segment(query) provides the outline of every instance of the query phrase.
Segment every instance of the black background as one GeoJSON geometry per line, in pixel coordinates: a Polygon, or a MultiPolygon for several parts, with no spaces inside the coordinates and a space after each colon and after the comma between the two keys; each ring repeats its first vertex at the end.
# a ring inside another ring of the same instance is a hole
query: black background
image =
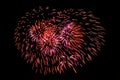
{"type": "Polygon", "coordinates": [[[116,26],[114,25],[113,24],[114,20],[115,12],[114,2],[111,1],[107,2],[100,0],[78,0],[80,1],[74,0],[13,0],[3,0],[5,1],[0,3],[2,3],[1,8],[2,8],[0,12],[2,13],[1,16],[2,25],[0,27],[0,31],[2,35],[1,38],[1,48],[2,46],[1,53],[2,55],[0,56],[3,64],[1,65],[2,67],[2,74],[4,74],[3,79],[4,80],[6,79],[4,78],[19,80],[109,80],[107,79],[114,80],[120,80],[118,79],[117,79],[119,70],[117,64],[118,64],[117,60],[118,61],[116,56],[117,54],[114,50],[115,47],[113,47],[113,26],[116,26]],[[82,8],[86,9],[91,10],[96,14],[96,16],[100,17],[106,30],[106,37],[105,35],[106,42],[104,47],[103,48],[101,53],[98,57],[94,58],[94,60],[86,65],[85,66],[85,67],[80,70],[79,71],[77,74],[75,74],[71,71],[69,71],[63,74],[59,75],[51,75],[45,76],[41,75],[37,75],[31,70],[31,66],[25,63],[17,53],[18,53],[14,45],[13,34],[14,34],[14,30],[16,26],[17,20],[20,16],[24,15],[25,12],[39,5],[47,6],[51,6],[57,8],[62,8],[71,7],[78,8],[82,8]]]}

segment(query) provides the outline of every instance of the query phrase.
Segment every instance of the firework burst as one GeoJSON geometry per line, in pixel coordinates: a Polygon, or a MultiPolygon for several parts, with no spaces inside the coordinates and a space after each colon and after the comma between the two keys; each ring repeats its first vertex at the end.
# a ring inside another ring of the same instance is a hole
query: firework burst
{"type": "Polygon", "coordinates": [[[71,8],[70,9],[62,10],[50,9],[49,7],[43,8],[41,6],[37,9],[33,9],[33,10],[29,12],[26,12],[25,16],[21,17],[19,21],[15,30],[14,38],[15,42],[15,45],[19,51],[21,51],[22,56],[27,62],[28,63],[32,64],[32,69],[33,69],[37,72],[42,74],[55,73],[61,73],[65,71],[65,70],[69,68],[73,69],[74,72],[77,73],[76,67],[79,66],[83,66],[88,61],[92,60],[92,56],[97,55],[97,53],[101,50],[101,46],[104,45],[104,34],[104,29],[101,25],[99,18],[95,17],[91,11],[86,11],[82,9],[79,9],[75,10],[71,8]]]}

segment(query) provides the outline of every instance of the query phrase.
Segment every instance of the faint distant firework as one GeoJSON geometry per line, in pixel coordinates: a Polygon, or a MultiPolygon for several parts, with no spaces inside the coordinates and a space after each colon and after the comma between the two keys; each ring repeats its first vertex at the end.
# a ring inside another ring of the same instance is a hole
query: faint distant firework
{"type": "Polygon", "coordinates": [[[24,58],[27,62],[28,63],[32,64],[32,69],[36,71],[36,73],[44,74],[45,75],[49,73],[62,73],[66,71],[64,70],[71,69],[76,73],[77,73],[77,71],[76,67],[78,66],[82,67],[86,62],[91,61],[93,56],[97,55],[101,50],[101,48],[104,44],[105,40],[104,39],[105,29],[101,26],[100,19],[94,16],[92,12],[90,11],[86,11],[82,9],[76,9],[76,10],[71,8],[63,10],[53,9],[52,9],[48,7],[42,8],[41,6],[38,8],[36,8],[30,11],[25,13],[25,15],[20,18],[16,27],[14,35],[15,45],[17,48],[21,53],[22,58],[24,58]]]}

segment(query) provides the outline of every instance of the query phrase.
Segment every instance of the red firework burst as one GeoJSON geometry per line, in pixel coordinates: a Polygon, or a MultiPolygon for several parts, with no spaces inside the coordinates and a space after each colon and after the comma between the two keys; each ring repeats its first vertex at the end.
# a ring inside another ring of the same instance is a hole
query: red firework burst
{"type": "Polygon", "coordinates": [[[101,46],[104,45],[104,28],[100,25],[99,18],[95,17],[92,13],[91,11],[87,12],[82,9],[75,10],[70,8],[62,11],[59,11],[55,9],[49,9],[49,6],[44,9],[40,6],[39,9],[34,9],[30,12],[27,12],[25,16],[21,17],[21,18],[18,22],[17,29],[16,27],[14,36],[15,42],[16,47],[17,45],[17,49],[21,51],[21,54],[24,59],[28,61],[26,62],[32,64],[32,68],[36,70],[36,72],[40,72],[41,74],[54,73],[60,73],[65,71],[66,69],[71,68],[73,69],[75,73],[77,72],[76,68],[77,66],[81,66],[81,67],[88,61],[92,60],[92,55],[97,55],[98,51],[102,50],[101,49],[101,46]]]}

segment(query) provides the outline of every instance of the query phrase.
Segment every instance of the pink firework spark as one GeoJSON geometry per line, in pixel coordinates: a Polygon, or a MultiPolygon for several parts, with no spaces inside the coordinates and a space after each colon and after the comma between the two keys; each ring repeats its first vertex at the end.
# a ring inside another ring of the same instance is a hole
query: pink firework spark
{"type": "Polygon", "coordinates": [[[91,11],[85,11],[82,9],[75,10],[71,8],[61,11],[56,10],[56,9],[45,8],[40,7],[39,9],[34,9],[30,12],[26,12],[25,16],[21,17],[15,30],[14,38],[15,40],[15,45],[19,51],[21,51],[22,56],[27,62],[28,63],[32,64],[32,69],[33,69],[37,72],[42,74],[55,73],[61,73],[70,68],[76,73],[77,73],[76,67],[79,66],[83,66],[87,61],[91,61],[93,55],[97,55],[97,53],[101,50],[101,46],[104,45],[105,40],[104,39],[105,30],[101,25],[99,19],[100,18],[95,17],[91,11]]]}

